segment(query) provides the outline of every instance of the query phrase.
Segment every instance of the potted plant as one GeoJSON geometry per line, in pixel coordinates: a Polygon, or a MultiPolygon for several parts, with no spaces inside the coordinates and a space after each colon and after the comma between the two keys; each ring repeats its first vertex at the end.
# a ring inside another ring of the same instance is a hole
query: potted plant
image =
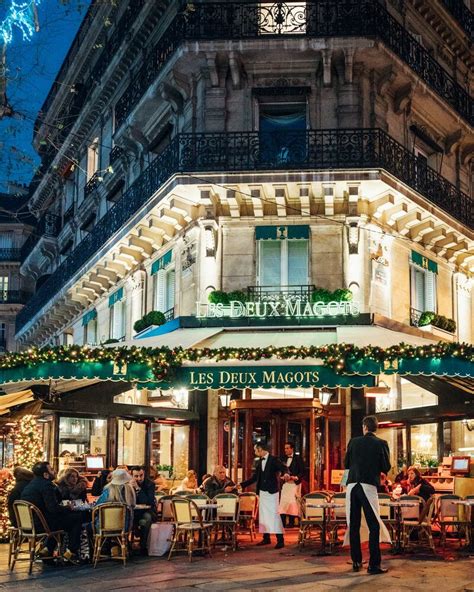
{"type": "Polygon", "coordinates": [[[151,326],[158,326],[163,325],[166,321],[165,315],[160,311],[151,311],[138,320],[134,324],[134,329],[136,333],[139,333],[151,326]]]}

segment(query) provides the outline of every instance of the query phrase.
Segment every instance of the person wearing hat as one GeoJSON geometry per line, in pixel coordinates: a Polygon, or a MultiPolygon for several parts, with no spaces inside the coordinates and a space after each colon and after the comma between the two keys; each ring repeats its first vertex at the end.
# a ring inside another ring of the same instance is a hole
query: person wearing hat
{"type": "Polygon", "coordinates": [[[126,528],[128,531],[130,524],[130,516],[133,516],[133,510],[136,504],[136,495],[134,490],[130,483],[132,481],[132,477],[126,469],[115,469],[111,474],[111,480],[104,488],[102,493],[96,502],[96,506],[103,504],[115,502],[124,503],[128,509],[126,521],[126,528]]]}

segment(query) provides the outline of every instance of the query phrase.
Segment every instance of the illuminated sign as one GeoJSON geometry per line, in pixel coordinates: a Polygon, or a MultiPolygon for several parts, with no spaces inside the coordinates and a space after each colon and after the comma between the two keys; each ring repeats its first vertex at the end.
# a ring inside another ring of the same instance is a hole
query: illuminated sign
{"type": "Polygon", "coordinates": [[[317,318],[343,316],[356,316],[360,314],[359,304],[351,301],[333,302],[325,303],[321,301],[313,303],[302,299],[287,299],[272,301],[246,302],[232,301],[227,305],[220,303],[196,303],[196,318],[279,318],[283,317],[296,318],[317,318]]]}

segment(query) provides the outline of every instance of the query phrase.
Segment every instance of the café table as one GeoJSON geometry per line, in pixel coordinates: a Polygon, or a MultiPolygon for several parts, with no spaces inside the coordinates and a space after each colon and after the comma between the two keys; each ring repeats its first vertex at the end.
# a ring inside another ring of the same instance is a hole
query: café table
{"type": "Polygon", "coordinates": [[[321,540],[321,549],[314,556],[321,556],[332,555],[331,551],[327,551],[327,528],[329,520],[330,515],[330,511],[338,506],[338,504],[331,502],[317,502],[309,501],[305,504],[307,508],[316,509],[323,509],[323,524],[321,540]]]}
{"type": "Polygon", "coordinates": [[[469,499],[467,500],[451,500],[455,505],[464,506],[467,510],[467,518],[468,524],[467,529],[467,541],[466,550],[471,554],[474,550],[474,540],[472,518],[472,509],[474,505],[474,499],[469,499]]]}
{"type": "Polygon", "coordinates": [[[392,547],[392,553],[397,554],[401,553],[403,549],[401,538],[402,530],[402,508],[404,507],[408,508],[412,507],[413,508],[419,506],[419,502],[414,502],[399,500],[379,500],[379,505],[386,507],[394,508],[395,512],[394,519],[396,523],[395,536],[395,543],[392,547]]]}

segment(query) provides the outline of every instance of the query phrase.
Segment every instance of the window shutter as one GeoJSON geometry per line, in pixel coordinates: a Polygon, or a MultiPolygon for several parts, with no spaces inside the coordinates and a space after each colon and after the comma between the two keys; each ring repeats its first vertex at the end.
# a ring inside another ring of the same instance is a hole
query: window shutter
{"type": "Polygon", "coordinates": [[[162,312],[166,312],[166,273],[165,269],[161,268],[156,272],[155,277],[155,309],[162,312]]]}
{"type": "Polygon", "coordinates": [[[414,297],[413,309],[424,312],[426,310],[425,305],[425,289],[424,272],[421,270],[414,267],[413,270],[414,297]]]}
{"type": "Polygon", "coordinates": [[[119,301],[115,303],[111,310],[112,318],[112,333],[111,337],[115,339],[121,339],[124,335],[124,301],[119,301]]]}
{"type": "Polygon", "coordinates": [[[166,310],[161,312],[165,312],[170,309],[174,308],[175,286],[175,271],[170,269],[167,273],[166,290],[167,290],[166,299],[166,310]]]}
{"type": "Polygon", "coordinates": [[[424,310],[436,312],[436,275],[429,271],[424,272],[425,288],[425,308],[424,310]]]}
{"type": "Polygon", "coordinates": [[[259,261],[259,279],[258,284],[264,286],[281,286],[281,242],[277,240],[259,241],[259,250],[260,254],[259,261]]]}
{"type": "Polygon", "coordinates": [[[307,285],[308,281],[308,240],[288,240],[288,285],[307,285]]]}

